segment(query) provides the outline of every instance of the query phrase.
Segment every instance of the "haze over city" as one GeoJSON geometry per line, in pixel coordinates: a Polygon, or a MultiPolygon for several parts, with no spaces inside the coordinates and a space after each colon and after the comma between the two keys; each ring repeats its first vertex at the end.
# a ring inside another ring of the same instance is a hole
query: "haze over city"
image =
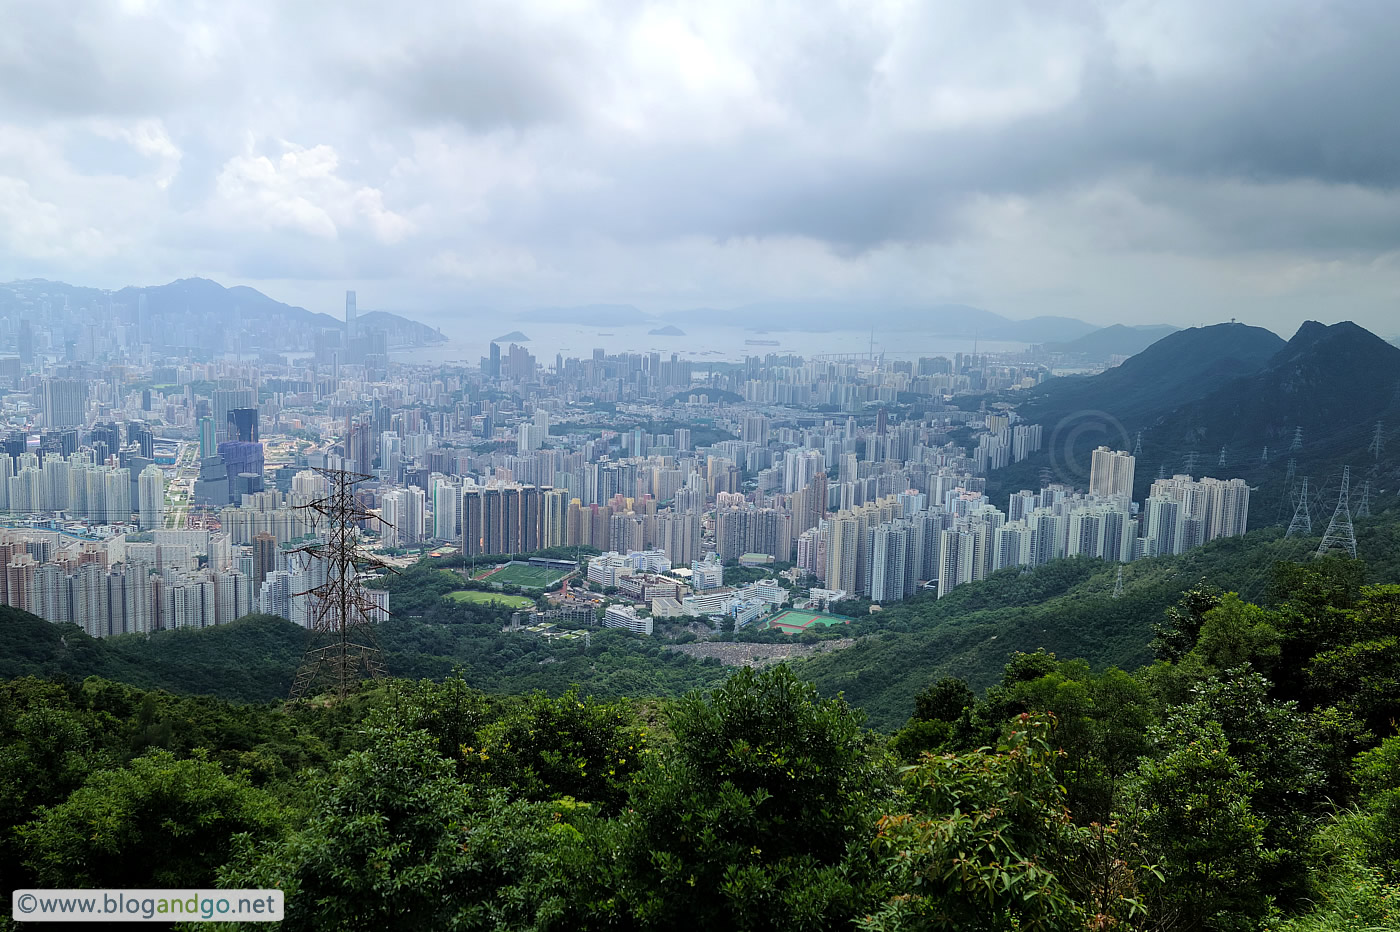
{"type": "Polygon", "coordinates": [[[1395,121],[1388,107],[1400,10],[1379,3],[981,3],[414,4],[409,12],[372,4],[73,3],[58,17],[42,4],[7,4],[0,53],[0,279],[44,277],[111,289],[196,276],[255,286],[288,303],[334,313],[345,287],[375,296],[372,305],[439,322],[458,314],[599,303],[632,303],[647,313],[781,301],[844,301],[868,305],[970,304],[1014,318],[1059,314],[1089,321],[1189,325],[1237,317],[1288,337],[1304,318],[1353,319],[1386,335],[1400,278],[1396,264],[1395,121]]]}
{"type": "Polygon", "coordinates": [[[0,1],[0,873],[13,891],[0,930],[71,919],[335,932],[461,929],[631,932],[1375,932],[1400,929],[1400,202],[1399,5],[1361,0],[609,2],[593,0],[0,1]]]}

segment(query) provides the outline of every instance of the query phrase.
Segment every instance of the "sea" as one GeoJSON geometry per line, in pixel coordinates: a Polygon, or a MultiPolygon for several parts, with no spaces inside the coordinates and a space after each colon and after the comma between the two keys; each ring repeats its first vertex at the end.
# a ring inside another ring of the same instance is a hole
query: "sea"
{"type": "Polygon", "coordinates": [[[1012,341],[995,341],[905,330],[890,332],[864,330],[810,331],[764,331],[737,327],[676,322],[672,324],[684,331],[683,335],[651,334],[661,324],[649,323],[632,326],[586,325],[514,321],[505,323],[440,326],[449,341],[428,346],[398,348],[390,353],[395,361],[412,364],[433,365],[457,362],[475,366],[488,352],[492,340],[517,330],[529,339],[499,342],[504,353],[512,341],[527,348],[542,366],[553,366],[555,356],[589,358],[597,348],[609,353],[657,353],[668,359],[671,354],[695,362],[742,362],[745,357],[794,354],[808,359],[825,356],[865,356],[872,352],[888,358],[913,359],[925,356],[952,356],[958,353],[1015,353],[1026,350],[1030,344],[1012,341]]]}

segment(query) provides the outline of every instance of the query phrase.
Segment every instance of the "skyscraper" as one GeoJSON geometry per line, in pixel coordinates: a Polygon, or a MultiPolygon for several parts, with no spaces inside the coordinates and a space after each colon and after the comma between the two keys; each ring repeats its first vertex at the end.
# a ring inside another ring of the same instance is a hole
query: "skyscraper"
{"type": "Polygon", "coordinates": [[[161,527],[163,523],[165,504],[165,479],[163,471],[153,464],[145,467],[138,476],[138,506],[141,529],[148,530],[161,527]]]}
{"type": "Polygon", "coordinates": [[[251,408],[234,408],[229,411],[227,417],[228,421],[226,429],[229,441],[246,442],[255,442],[259,441],[258,418],[258,409],[251,408]]]}
{"type": "Polygon", "coordinates": [[[253,570],[252,583],[255,588],[260,588],[269,574],[276,570],[276,560],[278,549],[276,540],[271,534],[263,532],[256,535],[253,542],[253,570]]]}
{"type": "Polygon", "coordinates": [[[346,333],[347,339],[354,339],[357,335],[357,305],[356,292],[353,290],[347,290],[345,300],[345,315],[346,333]]]}
{"type": "Polygon", "coordinates": [[[85,419],[87,395],[87,383],[81,380],[71,379],[50,378],[43,381],[43,408],[46,425],[50,427],[70,427],[83,426],[85,419]]]}
{"type": "Polygon", "coordinates": [[[1114,451],[1106,446],[1100,446],[1092,454],[1090,481],[1090,492],[1105,497],[1132,499],[1135,467],[1135,457],[1125,451],[1114,451]]]}

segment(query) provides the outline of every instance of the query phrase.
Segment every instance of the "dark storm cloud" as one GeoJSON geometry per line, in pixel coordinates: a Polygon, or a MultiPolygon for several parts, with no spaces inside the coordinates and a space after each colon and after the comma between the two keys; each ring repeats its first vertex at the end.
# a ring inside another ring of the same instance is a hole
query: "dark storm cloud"
{"type": "Polygon", "coordinates": [[[833,288],[1032,304],[1036,313],[1078,313],[1091,277],[1105,307],[1122,307],[1209,267],[1212,280],[1239,289],[1349,289],[1366,305],[1400,288],[1387,269],[1400,232],[1400,118],[1392,91],[1400,82],[1400,6],[1378,2],[1154,2],[702,3],[297,3],[128,3],[7,4],[0,18],[0,261],[17,275],[39,261],[125,274],[131,263],[259,278],[435,278],[550,304],[703,291],[760,299],[833,288]]]}

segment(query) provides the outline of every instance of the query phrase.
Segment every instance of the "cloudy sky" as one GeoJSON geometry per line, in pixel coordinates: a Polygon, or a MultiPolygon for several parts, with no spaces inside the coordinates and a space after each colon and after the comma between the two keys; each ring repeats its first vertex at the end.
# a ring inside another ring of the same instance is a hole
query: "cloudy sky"
{"type": "Polygon", "coordinates": [[[1195,323],[1235,317],[1286,332],[1303,319],[1354,319],[1387,335],[1400,332],[1400,54],[1400,5],[1348,0],[921,2],[432,2],[0,2],[0,279],[44,277],[109,288],[196,275],[249,284],[316,310],[335,310],[345,287],[359,288],[362,306],[422,311],[630,301],[650,311],[780,300],[971,303],[1015,318],[1056,313],[1096,321],[1195,323]]]}

